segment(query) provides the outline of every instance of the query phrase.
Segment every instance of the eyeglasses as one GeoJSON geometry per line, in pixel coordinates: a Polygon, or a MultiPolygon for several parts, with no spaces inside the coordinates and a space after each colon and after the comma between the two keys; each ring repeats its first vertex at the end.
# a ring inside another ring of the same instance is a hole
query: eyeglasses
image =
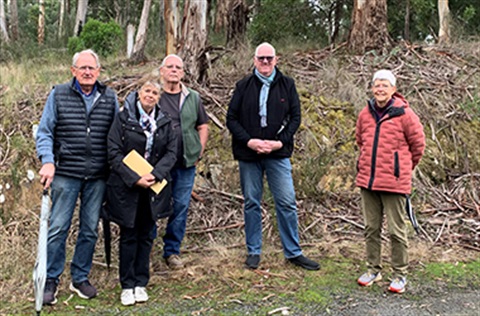
{"type": "Polygon", "coordinates": [[[256,56],[256,59],[261,62],[266,61],[269,63],[272,62],[275,56],[256,56]]]}
{"type": "Polygon", "coordinates": [[[75,68],[82,72],[86,72],[88,69],[90,72],[94,72],[93,71],[98,69],[99,67],[86,66],[82,66],[80,67],[74,66],[74,68],[75,68]]]}

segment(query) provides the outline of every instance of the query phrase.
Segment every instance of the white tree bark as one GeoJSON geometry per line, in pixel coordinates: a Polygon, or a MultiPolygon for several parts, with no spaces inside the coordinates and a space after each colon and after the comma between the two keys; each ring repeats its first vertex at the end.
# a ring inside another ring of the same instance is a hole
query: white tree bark
{"type": "Polygon", "coordinates": [[[440,44],[441,43],[448,43],[450,40],[450,16],[449,5],[448,0],[438,0],[438,4],[439,24],[439,31],[438,36],[440,44]]]}
{"type": "Polygon", "coordinates": [[[127,58],[130,58],[132,55],[134,43],[135,33],[135,26],[132,24],[128,24],[127,29],[127,58]]]}
{"type": "Polygon", "coordinates": [[[144,51],[146,44],[147,33],[148,27],[148,19],[152,0],[144,0],[144,2],[141,17],[139,24],[132,55],[131,59],[135,62],[139,62],[145,59],[144,51]]]}
{"type": "Polygon", "coordinates": [[[164,0],[164,18],[166,38],[166,55],[176,53],[176,48],[178,40],[179,19],[178,14],[178,0],[164,0]]]}
{"type": "Polygon", "coordinates": [[[38,43],[41,45],[43,45],[45,37],[45,5],[44,0],[39,0],[39,9],[38,28],[38,43]]]}
{"type": "Polygon", "coordinates": [[[4,1],[2,0],[0,0],[0,37],[3,41],[8,42],[10,41],[7,29],[6,18],[4,5],[4,1]]]}
{"type": "Polygon", "coordinates": [[[77,7],[76,18],[74,30],[74,36],[78,36],[80,28],[83,27],[86,21],[86,17],[88,6],[88,0],[78,0],[77,7]]]}
{"type": "Polygon", "coordinates": [[[63,30],[65,13],[65,0],[59,0],[60,4],[59,19],[58,35],[59,39],[63,34],[63,30]]]}

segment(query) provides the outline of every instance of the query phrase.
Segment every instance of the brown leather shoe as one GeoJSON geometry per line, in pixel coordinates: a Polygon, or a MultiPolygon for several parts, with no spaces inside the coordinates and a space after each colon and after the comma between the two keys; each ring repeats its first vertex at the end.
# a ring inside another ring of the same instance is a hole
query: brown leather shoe
{"type": "Polygon", "coordinates": [[[169,267],[174,270],[180,269],[184,268],[184,265],[179,255],[174,254],[166,258],[166,262],[169,267]]]}

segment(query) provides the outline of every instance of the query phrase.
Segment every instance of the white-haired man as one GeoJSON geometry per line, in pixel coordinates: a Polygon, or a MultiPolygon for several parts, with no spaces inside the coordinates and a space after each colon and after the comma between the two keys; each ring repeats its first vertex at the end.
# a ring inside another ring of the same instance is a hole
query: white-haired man
{"type": "Polygon", "coordinates": [[[199,93],[185,86],[181,81],[184,76],[184,68],[183,61],[178,55],[172,54],[164,58],[160,67],[160,73],[163,86],[163,90],[160,100],[160,107],[172,120],[172,126],[177,136],[177,162],[171,171],[172,183],[173,213],[169,218],[163,239],[164,243],[163,255],[168,266],[173,269],[179,269],[184,266],[180,256],[180,247],[185,234],[188,210],[196,172],[196,165],[202,158],[208,138],[208,118],[199,93]]]}
{"type": "Polygon", "coordinates": [[[56,295],[59,279],[64,270],[66,251],[66,241],[76,203],[79,196],[81,200],[79,214],[80,225],[74,253],[71,264],[71,279],[70,290],[77,293],[81,298],[88,299],[97,296],[97,289],[87,280],[91,269],[94,250],[98,235],[97,229],[101,206],[104,200],[105,182],[108,170],[107,151],[107,136],[118,107],[117,97],[114,91],[97,81],[100,71],[100,63],[97,54],[91,50],[85,50],[74,55],[71,70],[73,77],[70,82],[55,86],[48,97],[39,126],[36,142],[37,154],[42,163],[39,173],[45,189],[51,187],[52,206],[48,233],[47,250],[47,278],[44,293],[43,303],[50,305],[57,303],[56,295]]]}

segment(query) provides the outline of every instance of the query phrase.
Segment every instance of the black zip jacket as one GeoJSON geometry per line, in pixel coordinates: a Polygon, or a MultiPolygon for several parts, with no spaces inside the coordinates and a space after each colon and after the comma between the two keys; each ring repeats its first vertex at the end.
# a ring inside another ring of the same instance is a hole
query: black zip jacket
{"type": "Polygon", "coordinates": [[[294,146],[294,135],[300,125],[301,117],[300,102],[293,78],[285,76],[277,69],[275,77],[270,87],[267,103],[267,126],[262,128],[260,124],[259,105],[259,96],[263,84],[253,73],[238,82],[233,96],[230,102],[227,115],[227,126],[232,135],[232,146],[234,158],[238,160],[253,161],[259,160],[265,158],[287,158],[291,157],[294,146]],[[253,138],[268,140],[280,140],[283,144],[282,148],[269,154],[258,154],[247,146],[248,141],[253,138]]]}

